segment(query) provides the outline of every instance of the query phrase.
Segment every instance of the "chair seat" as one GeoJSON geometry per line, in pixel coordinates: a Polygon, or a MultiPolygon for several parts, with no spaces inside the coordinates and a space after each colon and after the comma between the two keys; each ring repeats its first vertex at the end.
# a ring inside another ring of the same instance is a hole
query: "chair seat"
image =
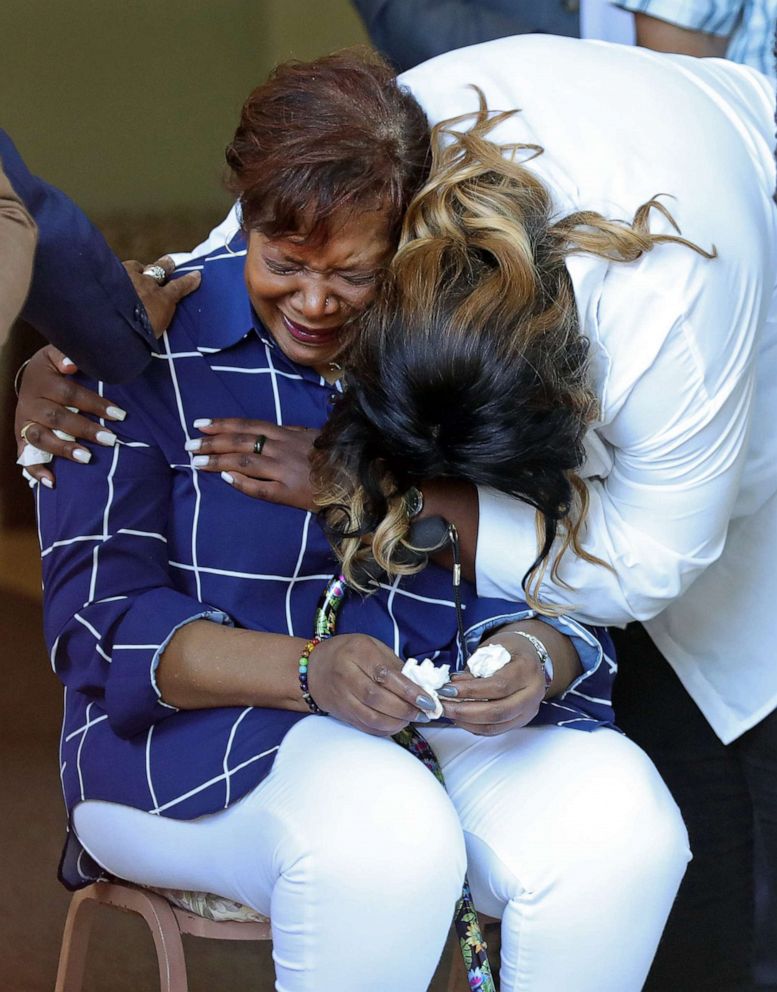
{"type": "MultiPolygon", "coordinates": [[[[182,936],[186,934],[202,938],[229,940],[272,940],[269,920],[245,906],[211,894],[162,889],[155,890],[120,881],[95,883],[74,893],[64,928],[55,992],[81,992],[92,918],[98,905],[108,906],[140,915],[148,926],[154,941],[158,962],[161,992],[189,992],[182,936]],[[203,910],[212,916],[199,915],[191,909],[203,910]],[[228,914],[215,919],[212,914],[228,914]]],[[[448,957],[447,992],[467,989],[467,984],[460,953],[454,942],[448,957]]]]}
{"type": "MultiPolygon", "coordinates": [[[[256,919],[209,919],[172,904],[161,892],[117,881],[95,883],[74,893],[65,925],[55,988],[55,992],[81,992],[87,951],[93,915],[98,905],[108,906],[140,915],[148,926],[154,941],[158,962],[161,992],[189,992],[182,937],[183,933],[203,938],[229,940],[271,940],[271,928],[268,920],[254,913],[256,919]]],[[[204,893],[178,893],[184,896],[180,903],[196,904],[214,912],[230,911],[219,904],[218,896],[208,900],[204,893]]],[[[231,913],[252,912],[232,902],[231,913]]]]}
{"type": "Polygon", "coordinates": [[[269,919],[251,908],[227,898],[212,893],[175,889],[148,887],[150,891],[157,893],[177,908],[210,921],[219,922],[244,922],[269,923],[269,919]]]}

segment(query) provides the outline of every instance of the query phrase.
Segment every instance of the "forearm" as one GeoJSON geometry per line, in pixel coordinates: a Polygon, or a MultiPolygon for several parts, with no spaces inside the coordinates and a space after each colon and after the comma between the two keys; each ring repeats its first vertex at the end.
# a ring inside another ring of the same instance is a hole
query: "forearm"
{"type": "Polygon", "coordinates": [[[226,706],[257,706],[306,712],[307,708],[299,689],[297,663],[305,644],[305,639],[222,626],[205,621],[195,621],[180,628],[175,634],[161,656],[156,675],[157,685],[165,702],[181,709],[199,709],[226,706]]]}
{"type": "Polygon", "coordinates": [[[635,13],[637,42],[639,46],[662,52],[684,54],[700,57],[724,57],[728,44],[728,38],[685,28],[646,14],[635,13]]]}
{"type": "Polygon", "coordinates": [[[109,382],[127,381],[139,375],[149,363],[152,351],[159,349],[146,313],[124,269],[99,232],[75,203],[59,190],[31,174],[8,136],[0,129],[0,154],[5,172],[16,194],[38,226],[38,244],[29,294],[22,313],[24,318],[89,374],[109,382]]]}
{"type": "Polygon", "coordinates": [[[36,239],[36,225],[14,192],[0,167],[0,257],[4,261],[0,274],[0,346],[4,342],[12,325],[24,302],[31,278],[36,239]]]}

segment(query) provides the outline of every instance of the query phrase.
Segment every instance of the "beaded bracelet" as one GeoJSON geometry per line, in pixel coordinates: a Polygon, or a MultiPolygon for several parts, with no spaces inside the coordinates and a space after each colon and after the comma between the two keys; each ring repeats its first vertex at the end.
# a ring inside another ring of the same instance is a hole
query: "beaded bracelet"
{"type": "Polygon", "coordinates": [[[313,698],[309,691],[308,682],[308,666],[310,657],[313,651],[321,642],[320,637],[315,637],[306,643],[301,655],[298,663],[299,683],[303,698],[312,713],[320,715],[328,715],[327,712],[320,708],[313,698]]]}

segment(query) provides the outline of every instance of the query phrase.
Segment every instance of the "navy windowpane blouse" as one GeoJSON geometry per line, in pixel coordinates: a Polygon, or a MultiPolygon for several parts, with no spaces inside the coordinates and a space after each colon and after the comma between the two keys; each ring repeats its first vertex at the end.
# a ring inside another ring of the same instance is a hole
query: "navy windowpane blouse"
{"type": "MultiPolygon", "coordinates": [[[[309,637],[318,598],[338,566],[314,514],[250,498],[231,488],[218,474],[198,473],[184,447],[200,417],[250,417],[292,426],[319,427],[324,423],[336,389],[311,370],[295,365],[282,354],[252,314],[243,279],[245,243],[239,235],[232,245],[186,267],[203,268],[203,286],[179,305],[174,322],[144,375],[127,386],[110,386],[109,397],[128,411],[126,422],[109,425],[120,437],[113,449],[94,445],[88,466],[59,461],[55,490],[37,490],[45,595],[45,630],[53,668],[66,688],[60,759],[63,790],[69,812],[82,799],[102,799],[183,820],[222,810],[254,788],[268,773],[287,729],[307,714],[274,709],[233,707],[182,712],[162,701],[153,676],[161,653],[178,627],[197,618],[262,631],[309,637]]],[[[339,613],[338,632],[363,632],[380,639],[400,655],[459,665],[450,573],[432,564],[419,575],[386,583],[369,598],[350,593],[339,613]]],[[[585,672],[564,695],[543,704],[534,723],[554,723],[586,731],[611,722],[610,690],[614,669],[613,654],[607,634],[564,618],[548,621],[574,638],[585,672]]],[[[488,629],[532,614],[525,604],[478,598],[472,586],[464,584],[463,602],[468,641],[474,646],[488,629]]],[[[101,874],[70,831],[60,875],[69,888],[87,884],[101,874]]],[[[102,383],[81,380],[102,392],[102,383]]]]}

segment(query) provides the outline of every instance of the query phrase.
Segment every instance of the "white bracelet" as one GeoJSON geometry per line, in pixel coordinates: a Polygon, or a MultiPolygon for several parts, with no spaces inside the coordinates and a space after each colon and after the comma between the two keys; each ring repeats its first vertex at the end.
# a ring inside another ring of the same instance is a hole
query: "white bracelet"
{"type": "Polygon", "coordinates": [[[498,637],[507,634],[511,634],[523,637],[530,642],[535,649],[537,653],[544,680],[546,694],[552,683],[554,676],[554,667],[552,659],[544,644],[538,638],[531,634],[523,631],[513,630],[500,630],[493,636],[498,637]]]}

